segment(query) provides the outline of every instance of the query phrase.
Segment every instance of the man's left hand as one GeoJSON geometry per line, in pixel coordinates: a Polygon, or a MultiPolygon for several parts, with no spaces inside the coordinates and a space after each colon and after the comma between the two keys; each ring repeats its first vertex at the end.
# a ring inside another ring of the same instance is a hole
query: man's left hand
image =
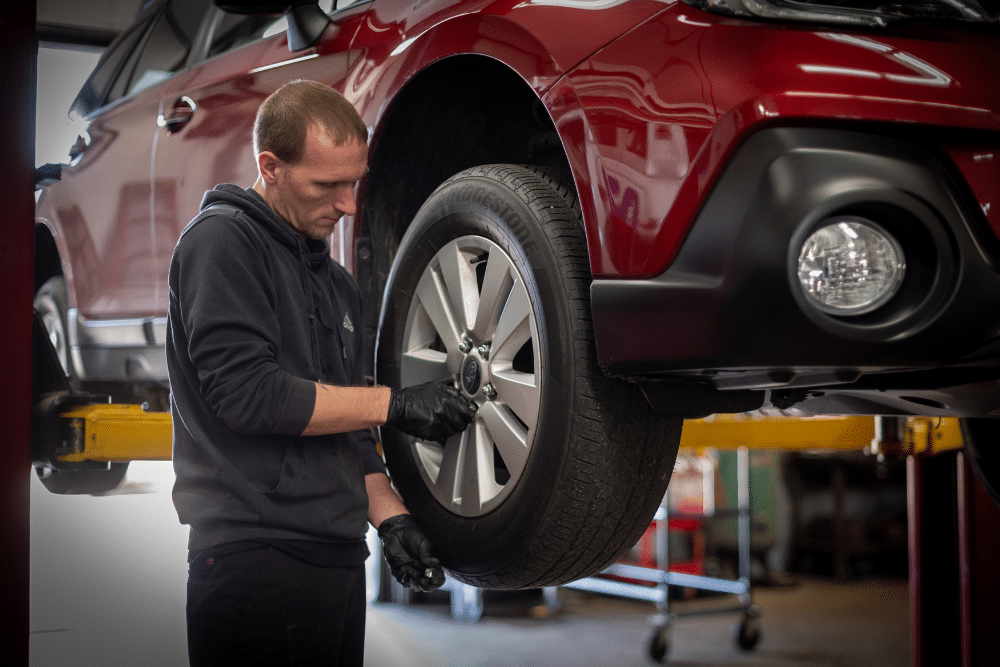
{"type": "Polygon", "coordinates": [[[392,576],[405,586],[413,590],[427,592],[437,589],[445,582],[445,576],[438,559],[434,557],[431,544],[415,520],[408,514],[400,514],[382,521],[378,528],[378,533],[382,541],[384,556],[389,566],[392,576]]]}

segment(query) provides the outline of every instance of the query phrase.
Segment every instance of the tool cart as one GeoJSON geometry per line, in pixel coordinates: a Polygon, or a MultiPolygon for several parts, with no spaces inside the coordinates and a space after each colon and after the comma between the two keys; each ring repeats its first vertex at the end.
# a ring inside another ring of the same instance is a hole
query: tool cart
{"type": "Polygon", "coordinates": [[[751,557],[751,515],[750,453],[752,449],[837,449],[860,450],[871,447],[876,437],[875,421],[870,417],[798,417],[740,414],[686,421],[680,447],[691,450],[732,449],[736,451],[737,506],[720,510],[707,492],[715,483],[704,481],[705,499],[702,513],[671,510],[668,491],[651,525],[656,560],[638,565],[622,562],[615,563],[598,575],[566,584],[569,588],[653,602],[657,610],[650,620],[654,628],[647,645],[649,656],[657,661],[665,661],[670,649],[673,620],[683,615],[736,613],[740,616],[733,629],[734,644],[742,650],[753,650],[762,638],[760,612],[754,604],[750,579],[751,557]],[[702,522],[735,519],[737,526],[737,575],[735,579],[712,577],[670,566],[669,535],[672,521],[676,529],[691,530],[702,522]],[[716,604],[678,611],[670,609],[670,587],[709,591],[727,595],[716,604]]]}
{"type": "Polygon", "coordinates": [[[753,604],[750,580],[750,523],[749,450],[742,446],[737,453],[739,487],[737,508],[716,510],[710,503],[707,512],[696,514],[670,510],[669,493],[664,498],[643,541],[639,565],[622,562],[614,564],[597,576],[566,584],[570,588],[654,602],[657,612],[650,619],[654,629],[646,646],[650,657],[657,661],[663,661],[669,653],[673,620],[680,616],[699,614],[738,613],[740,617],[732,632],[736,646],[744,650],[754,650],[761,638],[759,611],[753,604]],[[738,524],[738,577],[734,580],[707,576],[703,573],[703,545],[702,528],[705,522],[717,519],[735,519],[738,524]],[[729,594],[719,604],[680,611],[670,610],[671,586],[681,588],[729,594]],[[669,544],[671,532],[687,532],[692,538],[692,559],[671,567],[669,544]],[[650,561],[644,544],[652,541],[655,557],[650,561]]]}

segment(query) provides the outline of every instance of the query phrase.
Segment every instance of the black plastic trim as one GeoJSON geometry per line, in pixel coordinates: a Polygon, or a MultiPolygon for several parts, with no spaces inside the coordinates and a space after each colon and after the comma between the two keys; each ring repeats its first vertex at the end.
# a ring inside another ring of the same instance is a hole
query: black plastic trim
{"type": "Polygon", "coordinates": [[[609,375],[643,379],[699,381],[717,389],[768,389],[849,386],[869,373],[935,368],[979,354],[978,366],[992,368],[1000,377],[1000,308],[1000,277],[973,231],[972,215],[951,188],[952,174],[931,152],[904,140],[854,131],[808,128],[772,128],[755,133],[736,151],[696,219],[671,267],[652,280],[595,280],[591,289],[599,362],[609,375]],[[871,219],[897,236],[907,256],[907,277],[895,297],[873,313],[852,317],[831,316],[814,308],[798,286],[796,267],[799,244],[828,217],[850,215],[871,219]]]}

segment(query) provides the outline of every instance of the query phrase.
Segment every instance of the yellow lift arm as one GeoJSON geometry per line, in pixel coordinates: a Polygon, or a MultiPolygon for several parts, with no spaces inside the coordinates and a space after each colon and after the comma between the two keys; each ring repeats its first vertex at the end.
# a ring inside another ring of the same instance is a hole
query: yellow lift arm
{"type": "MultiPolygon", "coordinates": [[[[681,442],[681,447],[700,448],[733,449],[745,446],[754,449],[791,450],[864,450],[877,441],[878,417],[864,416],[832,417],[794,417],[735,414],[685,421],[681,442]]],[[[102,461],[171,460],[171,418],[169,413],[145,411],[140,406],[120,404],[94,404],[74,408],[62,413],[70,434],[64,442],[69,446],[56,457],[61,462],[102,461]]],[[[903,452],[915,454],[934,453],[963,446],[957,418],[908,417],[903,430],[903,452]]]]}
{"type": "Polygon", "coordinates": [[[105,461],[118,462],[138,460],[170,460],[172,452],[172,422],[170,413],[146,411],[138,405],[118,404],[94,404],[73,408],[60,416],[67,421],[71,436],[66,440],[68,452],[57,455],[59,462],[105,461]]]}

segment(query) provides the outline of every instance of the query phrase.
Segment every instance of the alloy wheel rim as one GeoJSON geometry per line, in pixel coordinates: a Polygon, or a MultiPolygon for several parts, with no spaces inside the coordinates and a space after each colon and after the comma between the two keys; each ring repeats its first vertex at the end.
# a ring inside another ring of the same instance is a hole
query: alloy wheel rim
{"type": "Polygon", "coordinates": [[[62,320],[55,303],[49,298],[39,299],[35,306],[39,310],[43,326],[47,333],[50,342],[58,357],[64,373],[68,373],[68,356],[69,352],[62,320]]]}
{"type": "Polygon", "coordinates": [[[401,360],[401,386],[448,378],[480,406],[473,424],[443,444],[409,437],[410,447],[425,485],[441,505],[458,516],[479,517],[493,510],[508,497],[524,473],[536,429],[541,398],[542,361],[538,341],[538,327],[524,279],[511,257],[494,242],[479,236],[463,236],[444,245],[424,268],[410,305],[404,330],[401,360]]]}

